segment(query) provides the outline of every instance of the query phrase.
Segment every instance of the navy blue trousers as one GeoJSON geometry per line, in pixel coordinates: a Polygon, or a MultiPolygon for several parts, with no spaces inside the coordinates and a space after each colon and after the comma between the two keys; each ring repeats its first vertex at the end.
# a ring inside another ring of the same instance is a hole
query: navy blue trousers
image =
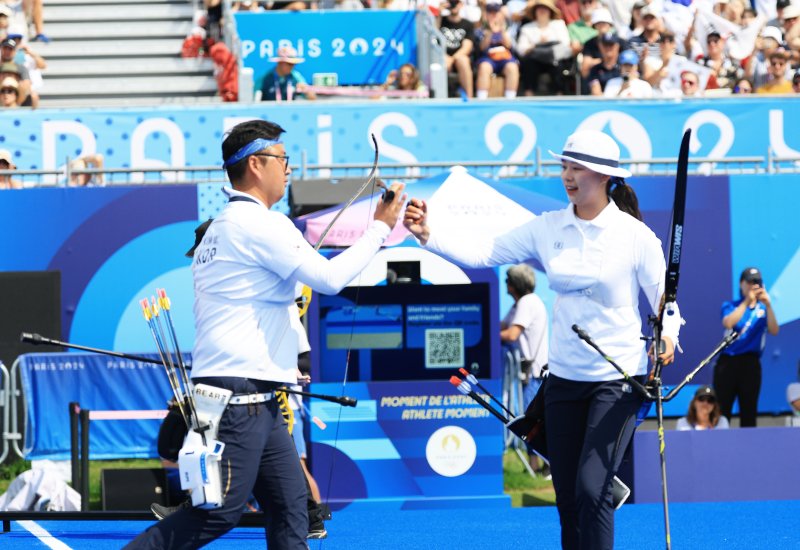
{"type": "MultiPolygon", "coordinates": [[[[191,508],[178,511],[150,527],[125,547],[132,549],[192,549],[201,547],[221,536],[236,526],[244,509],[248,497],[253,494],[264,512],[267,546],[271,550],[307,550],[308,518],[306,508],[306,483],[297,452],[275,399],[261,404],[228,406],[221,419],[218,439],[226,444],[222,457],[222,483],[225,495],[224,506],[214,510],[191,508]]],[[[232,390],[235,395],[268,391],[276,385],[242,378],[226,377],[194,379],[195,384],[201,383],[232,390]]]]}
{"type": "Polygon", "coordinates": [[[612,549],[614,544],[614,512],[611,493],[611,481],[617,471],[634,432],[636,415],[644,399],[624,380],[601,382],[582,382],[567,380],[550,374],[545,389],[545,426],[549,459],[561,526],[561,543],[564,550],[591,549],[612,549]]]}

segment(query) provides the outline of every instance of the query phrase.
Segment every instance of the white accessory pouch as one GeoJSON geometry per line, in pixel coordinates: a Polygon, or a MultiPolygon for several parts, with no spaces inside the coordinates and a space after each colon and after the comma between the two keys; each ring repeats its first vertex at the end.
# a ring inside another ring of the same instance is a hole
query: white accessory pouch
{"type": "Polygon", "coordinates": [[[225,444],[216,440],[220,419],[232,395],[232,391],[200,384],[196,386],[194,393],[197,425],[208,428],[201,433],[190,429],[179,455],[179,467],[182,490],[191,490],[192,505],[197,508],[212,509],[222,507],[224,500],[221,472],[221,459],[225,444]]]}

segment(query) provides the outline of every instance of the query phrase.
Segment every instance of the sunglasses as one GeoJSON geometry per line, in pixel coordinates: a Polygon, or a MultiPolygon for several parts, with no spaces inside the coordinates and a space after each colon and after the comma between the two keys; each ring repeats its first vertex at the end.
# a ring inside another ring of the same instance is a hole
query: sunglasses
{"type": "Polygon", "coordinates": [[[711,37],[713,38],[708,38],[707,41],[708,44],[717,43],[720,41],[720,38],[716,37],[711,37]]]}
{"type": "Polygon", "coordinates": [[[2,88],[1,90],[0,88],[0,93],[5,94],[9,94],[13,93],[16,94],[17,92],[17,90],[13,88],[2,88]]]}
{"type": "Polygon", "coordinates": [[[709,395],[703,395],[697,398],[697,400],[701,402],[710,403],[715,403],[715,400],[716,401],[714,397],[709,395]]]}

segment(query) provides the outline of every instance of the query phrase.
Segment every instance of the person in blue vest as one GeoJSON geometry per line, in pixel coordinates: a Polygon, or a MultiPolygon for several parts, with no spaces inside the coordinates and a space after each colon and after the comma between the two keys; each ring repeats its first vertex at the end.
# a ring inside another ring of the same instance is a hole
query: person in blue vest
{"type": "Polygon", "coordinates": [[[769,295],[764,287],[762,275],[759,269],[752,267],[747,267],[740,276],[740,299],[723,302],[721,313],[723,327],[729,331],[734,330],[739,333],[738,339],[722,352],[715,366],[713,384],[717,394],[722,414],[730,420],[734,402],[738,397],[741,427],[755,427],[757,423],[758,400],[761,384],[761,364],[760,359],[766,343],[766,333],[777,335],[779,331],[779,326],[774,313],[769,295]]]}
{"type": "Polygon", "coordinates": [[[262,101],[291,101],[299,99],[316,99],[316,95],[308,89],[307,82],[301,73],[295,69],[296,65],[305,62],[304,58],[298,56],[296,50],[291,46],[279,48],[277,57],[273,57],[269,60],[276,63],[274,69],[265,75],[261,87],[262,101]]]}

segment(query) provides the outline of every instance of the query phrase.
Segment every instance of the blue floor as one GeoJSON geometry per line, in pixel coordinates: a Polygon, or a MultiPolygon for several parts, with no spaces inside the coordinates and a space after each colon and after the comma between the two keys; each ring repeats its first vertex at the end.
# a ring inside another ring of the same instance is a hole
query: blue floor
{"type": "MultiPolygon", "coordinates": [[[[427,510],[423,511],[339,510],[328,524],[329,539],[310,542],[311,550],[393,549],[418,550],[489,548],[512,549],[520,548],[559,549],[559,532],[557,512],[553,507],[536,508],[427,510]]],[[[711,503],[675,503],[670,506],[672,544],[675,549],[762,549],[775,550],[800,548],[800,501],[769,501],[763,502],[711,503]]],[[[40,541],[15,521],[10,533],[0,535],[0,548],[99,550],[119,549],[150,523],[143,522],[120,522],[43,521],[37,523],[54,537],[40,541]]],[[[661,549],[665,548],[662,505],[633,504],[624,506],[616,515],[616,549],[661,549]]],[[[239,528],[212,544],[207,548],[239,550],[264,547],[263,529],[239,528]]]]}

